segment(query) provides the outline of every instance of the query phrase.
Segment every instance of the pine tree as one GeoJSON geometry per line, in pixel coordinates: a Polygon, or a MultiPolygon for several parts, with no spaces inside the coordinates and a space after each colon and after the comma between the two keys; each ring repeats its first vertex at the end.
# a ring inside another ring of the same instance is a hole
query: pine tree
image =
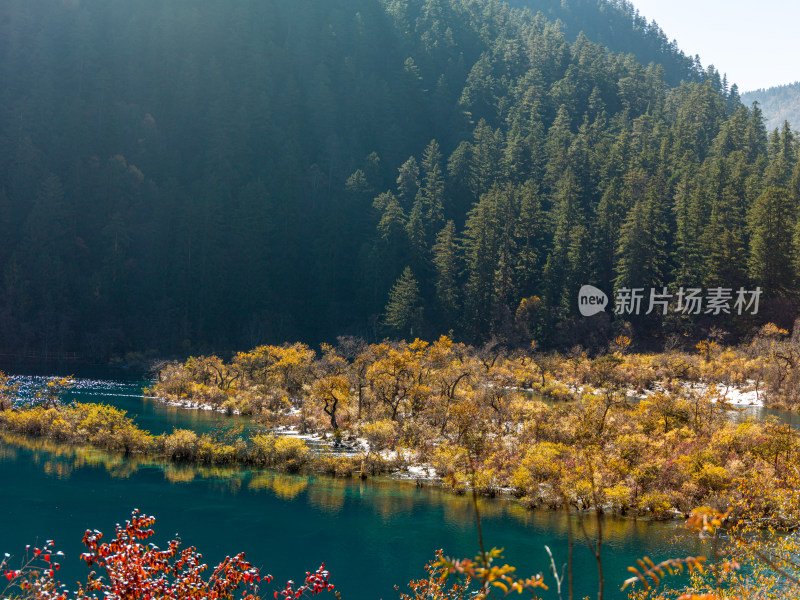
{"type": "Polygon", "coordinates": [[[498,224],[495,200],[490,193],[482,196],[480,200],[470,212],[464,232],[464,250],[467,278],[465,302],[466,319],[471,333],[477,340],[491,332],[492,310],[494,299],[494,282],[497,263],[497,246],[498,224]]]}
{"type": "Polygon", "coordinates": [[[675,195],[675,204],[676,240],[674,281],[681,286],[697,286],[701,284],[704,278],[703,268],[705,263],[703,244],[703,235],[710,211],[706,194],[693,185],[695,177],[691,169],[685,167],[684,175],[678,184],[675,195]]]}
{"type": "Polygon", "coordinates": [[[795,165],[791,182],[790,191],[792,197],[792,201],[795,206],[800,206],[800,160],[795,165]]]}
{"type": "Polygon", "coordinates": [[[738,85],[734,83],[730,88],[726,101],[726,104],[728,108],[728,113],[732,114],[741,107],[741,97],[739,93],[738,85]]]}
{"type": "Polygon", "coordinates": [[[517,271],[518,251],[516,241],[517,235],[516,230],[519,214],[519,194],[517,188],[509,183],[502,186],[496,186],[490,193],[494,198],[498,225],[497,246],[497,265],[495,271],[493,307],[493,331],[500,333],[505,337],[510,336],[513,323],[513,311],[517,308],[518,299],[516,275],[517,271]]]}
{"type": "Polygon", "coordinates": [[[456,235],[455,225],[453,221],[448,221],[444,228],[438,233],[436,243],[433,248],[433,261],[436,271],[435,285],[438,304],[444,320],[446,328],[455,324],[460,306],[460,295],[458,287],[459,262],[459,250],[456,235]]]}
{"type": "Polygon", "coordinates": [[[396,181],[399,197],[402,202],[407,208],[411,206],[415,198],[419,188],[419,167],[415,158],[412,156],[398,169],[399,173],[396,181]]]}
{"type": "Polygon", "coordinates": [[[393,275],[398,272],[401,262],[405,256],[408,248],[406,230],[408,220],[397,198],[392,193],[386,193],[376,200],[377,205],[383,205],[383,212],[377,227],[377,243],[384,269],[393,275]]]}
{"type": "Polygon", "coordinates": [[[508,170],[508,178],[515,183],[522,183],[528,178],[530,178],[533,168],[533,150],[530,144],[531,138],[523,133],[521,126],[516,122],[508,136],[504,154],[503,161],[508,170]]]}
{"type": "Polygon", "coordinates": [[[594,247],[591,254],[592,273],[591,279],[601,286],[611,284],[614,278],[615,255],[618,245],[619,231],[626,214],[625,202],[623,198],[622,181],[616,176],[609,184],[597,206],[594,221],[594,247]]]}
{"type": "Polygon", "coordinates": [[[465,140],[460,142],[451,155],[447,163],[448,175],[447,186],[448,194],[452,201],[452,214],[460,219],[468,212],[470,208],[478,199],[475,195],[476,183],[474,179],[472,170],[473,152],[472,144],[465,140]]]}
{"type": "Polygon", "coordinates": [[[576,235],[585,218],[580,211],[579,189],[576,183],[576,178],[571,169],[567,169],[558,185],[558,189],[554,200],[555,204],[552,210],[552,217],[554,230],[552,248],[545,264],[544,275],[547,285],[546,301],[553,307],[560,307],[566,310],[571,306],[570,299],[570,293],[575,280],[571,271],[571,266],[575,264],[574,255],[570,256],[571,249],[575,249],[576,235]]]}
{"type": "Polygon", "coordinates": [[[765,156],[767,149],[767,134],[765,124],[765,119],[761,110],[758,102],[753,102],[750,113],[750,117],[746,132],[745,145],[747,149],[747,158],[748,162],[753,163],[760,157],[765,156]]]}
{"type": "Polygon", "coordinates": [[[740,161],[733,165],[728,164],[730,160],[726,154],[715,161],[711,169],[706,193],[712,200],[711,214],[703,235],[702,245],[706,259],[705,267],[704,282],[707,287],[719,286],[737,288],[747,284],[747,251],[745,235],[746,217],[746,183],[748,168],[739,152],[740,161]]]}
{"type": "Polygon", "coordinates": [[[533,181],[527,181],[520,190],[519,215],[515,229],[518,252],[518,258],[516,266],[516,278],[520,294],[524,297],[542,293],[540,288],[547,235],[545,214],[543,214],[537,184],[533,181]]]}
{"type": "Polygon", "coordinates": [[[472,151],[472,180],[475,184],[474,192],[476,196],[485,193],[498,181],[504,179],[505,171],[503,163],[503,136],[499,130],[495,131],[487,124],[485,120],[481,120],[475,130],[472,151]]]}
{"type": "Polygon", "coordinates": [[[668,266],[668,256],[667,251],[668,231],[664,192],[664,181],[657,175],[649,184],[646,198],[637,202],[624,221],[620,233],[616,269],[615,290],[623,287],[634,288],[658,288],[667,284],[668,266]]]}
{"type": "Polygon", "coordinates": [[[444,196],[445,186],[443,172],[441,164],[442,157],[437,140],[432,140],[425,149],[423,156],[421,169],[422,173],[422,181],[416,196],[415,211],[419,203],[420,216],[423,221],[423,226],[427,246],[432,245],[436,234],[444,224],[444,196]]]}
{"type": "Polygon", "coordinates": [[[563,105],[559,110],[556,118],[548,132],[545,147],[545,153],[548,159],[545,176],[545,181],[550,190],[556,190],[569,164],[569,150],[575,137],[570,130],[571,118],[563,105]]]}
{"type": "Polygon", "coordinates": [[[746,283],[747,267],[747,250],[744,237],[744,229],[739,208],[740,200],[730,188],[726,188],[713,205],[709,224],[706,228],[704,238],[707,260],[704,282],[708,287],[721,286],[738,288],[746,283]]]}
{"type": "Polygon", "coordinates": [[[754,282],[762,287],[767,294],[780,293],[792,288],[794,281],[794,274],[792,265],[795,216],[789,192],[781,188],[769,187],[761,193],[755,202],[748,217],[748,226],[750,234],[749,273],[754,282]]]}
{"type": "Polygon", "coordinates": [[[792,176],[797,157],[796,140],[788,122],[784,121],[781,131],[774,130],[770,138],[770,151],[771,159],[764,176],[765,186],[772,187],[790,188],[792,176]]]}
{"type": "Polygon", "coordinates": [[[421,335],[421,331],[423,308],[418,283],[413,274],[410,267],[406,267],[389,293],[389,299],[385,309],[383,322],[387,329],[399,335],[413,337],[421,335]]]}
{"type": "Polygon", "coordinates": [[[416,270],[422,270],[428,259],[428,245],[426,233],[426,225],[424,217],[424,213],[423,202],[418,198],[414,203],[406,225],[406,231],[411,262],[416,270]]]}

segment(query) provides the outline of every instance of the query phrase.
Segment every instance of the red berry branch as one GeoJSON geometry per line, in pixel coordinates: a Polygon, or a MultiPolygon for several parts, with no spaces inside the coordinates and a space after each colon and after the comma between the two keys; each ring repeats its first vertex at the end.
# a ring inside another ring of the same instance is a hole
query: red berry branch
{"type": "MultiPolygon", "coordinates": [[[[89,550],[80,556],[92,570],[85,585],[79,584],[77,591],[71,595],[53,578],[60,565],[52,560],[54,556],[63,556],[62,552],[55,552],[51,540],[43,548],[26,549],[26,559],[18,570],[8,569],[9,554],[0,563],[0,570],[8,581],[0,596],[6,598],[10,589],[20,590],[15,596],[22,600],[95,600],[100,597],[110,600],[259,600],[259,585],[272,583],[272,576],[263,574],[245,559],[245,553],[228,556],[205,577],[209,568],[195,547],[181,548],[181,540],[171,540],[165,549],[143,542],[154,535],[155,518],[135,510],[124,525],[117,525],[114,539],[103,543],[103,532],[87,530],[82,541],[89,550]]],[[[287,600],[329,591],[339,597],[323,564],[315,573],[307,572],[305,582],[295,590],[293,581],[288,582],[286,588],[275,592],[275,598],[287,600]]]]}
{"type": "Polygon", "coordinates": [[[332,591],[337,598],[341,597],[337,591],[335,591],[334,585],[329,582],[329,573],[325,568],[325,564],[323,563],[314,573],[306,572],[305,582],[296,589],[292,586],[296,585],[292,580],[288,581],[285,589],[275,591],[274,596],[276,600],[288,600],[297,599],[306,596],[313,596],[325,591],[332,591]]]}
{"type": "Polygon", "coordinates": [[[25,555],[19,569],[9,569],[9,563],[12,557],[6,553],[0,563],[0,570],[7,581],[4,589],[0,593],[0,597],[7,598],[12,590],[18,590],[22,597],[32,597],[44,600],[67,600],[66,592],[61,591],[63,586],[55,580],[55,574],[60,568],[60,563],[54,561],[54,557],[63,557],[63,552],[55,551],[53,541],[48,539],[43,547],[34,547],[31,551],[31,545],[26,546],[25,555]]]}

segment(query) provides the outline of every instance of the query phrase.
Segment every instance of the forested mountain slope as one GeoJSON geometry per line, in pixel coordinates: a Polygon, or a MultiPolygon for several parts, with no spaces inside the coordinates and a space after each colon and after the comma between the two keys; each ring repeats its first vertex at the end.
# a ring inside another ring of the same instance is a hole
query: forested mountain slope
{"type": "Polygon", "coordinates": [[[640,15],[634,5],[626,0],[509,0],[512,6],[543,14],[549,21],[559,21],[568,40],[573,42],[581,32],[593,41],[602,44],[614,52],[633,55],[645,66],[652,62],[659,64],[664,68],[664,80],[673,87],[684,80],[691,80],[696,77],[700,64],[696,57],[687,57],[654,21],[648,22],[644,16],[640,15]]]}
{"type": "MultiPolygon", "coordinates": [[[[788,129],[768,139],[760,114],[745,107],[714,71],[686,63],[687,77],[609,50],[578,34],[573,43],[549,19],[490,0],[329,0],[317,3],[264,0],[133,3],[120,0],[9,0],[0,7],[0,331],[3,351],[76,351],[96,358],[133,349],[203,351],[298,339],[315,342],[341,334],[425,336],[454,329],[456,337],[475,342],[495,335],[517,343],[541,340],[567,344],[575,333],[577,288],[591,282],[607,290],[632,285],[763,285],[773,299],[791,297],[796,285],[794,211],[800,191],[796,141],[788,129]]],[[[642,320],[642,331],[670,331],[684,325],[708,326],[707,316],[642,320]]],[[[618,32],[617,38],[641,39],[634,25],[618,32]]]]}
{"type": "Polygon", "coordinates": [[[800,81],[790,84],[752,91],[742,94],[742,100],[750,104],[755,101],[759,103],[764,114],[767,126],[770,129],[781,127],[784,121],[788,121],[793,129],[797,130],[800,126],[800,81]]]}

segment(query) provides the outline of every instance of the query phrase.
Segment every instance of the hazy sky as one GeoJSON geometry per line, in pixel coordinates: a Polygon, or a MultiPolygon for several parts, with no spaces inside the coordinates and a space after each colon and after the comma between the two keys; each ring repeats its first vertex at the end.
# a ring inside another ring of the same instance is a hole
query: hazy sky
{"type": "Polygon", "coordinates": [[[699,53],[704,68],[712,63],[722,74],[726,73],[730,83],[737,83],[741,92],[800,81],[800,44],[797,28],[800,23],[800,1],[790,0],[630,0],[649,21],[655,20],[670,40],[675,39],[683,52],[691,57],[699,53]]]}

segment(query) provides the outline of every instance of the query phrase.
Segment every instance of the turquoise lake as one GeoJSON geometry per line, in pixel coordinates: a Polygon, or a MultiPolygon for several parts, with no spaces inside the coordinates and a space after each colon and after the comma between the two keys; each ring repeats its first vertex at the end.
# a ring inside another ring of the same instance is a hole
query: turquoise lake
{"type": "MultiPolygon", "coordinates": [[[[155,543],[163,544],[177,532],[185,544],[197,547],[211,566],[229,554],[245,551],[250,561],[276,577],[276,583],[261,592],[270,599],[275,589],[289,578],[297,581],[324,561],[344,599],[396,599],[408,580],[424,576],[424,565],[439,547],[449,556],[472,557],[478,552],[478,537],[471,500],[430,485],[420,488],[412,483],[385,478],[362,481],[286,475],[262,470],[200,468],[119,456],[84,447],[73,447],[7,436],[0,439],[0,480],[2,486],[3,525],[0,529],[0,551],[19,555],[25,545],[52,538],[66,554],[60,574],[70,589],[89,572],[78,558],[82,550],[80,538],[87,527],[112,535],[115,524],[127,518],[134,507],[157,517],[155,543]]],[[[577,517],[549,511],[530,511],[507,499],[487,499],[480,502],[485,544],[504,548],[504,556],[523,576],[543,572],[551,591],[541,593],[542,598],[557,598],[545,546],[549,544],[559,566],[566,562],[568,542],[567,519],[572,519],[576,533],[574,578],[576,598],[596,593],[596,565],[577,529],[577,517]]],[[[605,522],[604,566],[607,598],[626,598],[620,587],[637,557],[648,556],[654,560],[705,553],[704,544],[685,531],[681,522],[656,523],[608,518],[605,522]]],[[[156,433],[188,426],[201,431],[234,425],[245,421],[216,413],[179,410],[142,397],[143,381],[81,380],[73,398],[111,404],[127,410],[140,426],[156,433]]]]}

